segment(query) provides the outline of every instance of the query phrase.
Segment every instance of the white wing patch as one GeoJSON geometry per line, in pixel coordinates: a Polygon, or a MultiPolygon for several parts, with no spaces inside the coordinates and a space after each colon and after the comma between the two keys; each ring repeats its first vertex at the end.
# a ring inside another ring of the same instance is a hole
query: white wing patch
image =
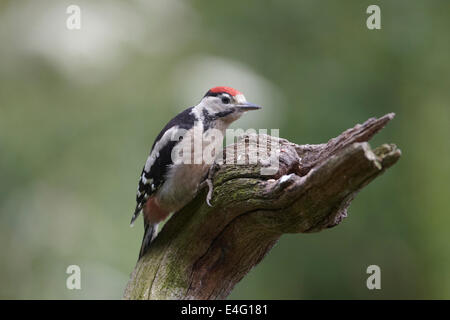
{"type": "MultiPolygon", "coordinates": [[[[176,132],[177,132],[179,127],[178,126],[174,126],[167,130],[163,135],[159,141],[157,141],[152,151],[147,159],[146,163],[144,167],[144,172],[149,173],[151,168],[158,157],[159,155],[160,150],[171,141],[172,137],[176,136],[176,132]]],[[[151,183],[152,183],[152,179],[148,180],[145,181],[147,182],[143,182],[144,184],[151,183]]],[[[145,179],[144,175],[143,176],[145,179]]]]}

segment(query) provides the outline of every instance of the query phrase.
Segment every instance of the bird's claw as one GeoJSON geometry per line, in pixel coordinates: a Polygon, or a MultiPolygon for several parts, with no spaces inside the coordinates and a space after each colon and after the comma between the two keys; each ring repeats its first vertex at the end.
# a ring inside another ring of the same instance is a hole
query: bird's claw
{"type": "Polygon", "coordinates": [[[219,165],[216,163],[214,163],[210,168],[207,175],[205,180],[201,183],[201,188],[208,186],[208,191],[206,199],[206,202],[209,207],[212,207],[211,201],[214,189],[213,186],[212,178],[219,168],[219,165]]]}
{"type": "Polygon", "coordinates": [[[209,207],[213,207],[212,206],[210,202],[212,198],[213,188],[212,180],[209,177],[206,181],[206,183],[208,186],[208,194],[207,192],[206,202],[209,207]]]}

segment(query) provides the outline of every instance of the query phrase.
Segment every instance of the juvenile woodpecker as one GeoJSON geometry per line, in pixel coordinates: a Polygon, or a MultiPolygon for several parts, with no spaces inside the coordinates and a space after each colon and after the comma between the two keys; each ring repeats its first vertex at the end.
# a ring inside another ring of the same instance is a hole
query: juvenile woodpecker
{"type": "Polygon", "coordinates": [[[131,221],[132,225],[142,210],[144,221],[144,234],[140,251],[139,258],[145,254],[156,234],[157,225],[171,213],[181,209],[194,198],[206,176],[211,165],[203,160],[197,161],[173,161],[175,150],[188,150],[195,154],[195,141],[200,139],[203,148],[207,147],[210,142],[222,146],[224,133],[231,123],[237,120],[247,111],[260,109],[260,107],[247,102],[243,94],[237,90],[229,87],[214,87],[208,91],[197,105],[189,108],[180,113],[171,120],[167,124],[157,136],[140,176],[136,198],[136,207],[131,221]],[[206,138],[210,133],[218,131],[222,133],[220,141],[212,141],[206,138]]]}

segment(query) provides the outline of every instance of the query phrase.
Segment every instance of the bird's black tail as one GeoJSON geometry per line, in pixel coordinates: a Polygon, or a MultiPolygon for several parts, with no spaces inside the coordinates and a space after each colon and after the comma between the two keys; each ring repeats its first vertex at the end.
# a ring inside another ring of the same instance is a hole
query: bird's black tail
{"type": "Polygon", "coordinates": [[[151,243],[156,235],[156,229],[158,224],[153,224],[145,223],[144,235],[143,238],[139,255],[139,259],[146,253],[149,248],[151,243]]]}

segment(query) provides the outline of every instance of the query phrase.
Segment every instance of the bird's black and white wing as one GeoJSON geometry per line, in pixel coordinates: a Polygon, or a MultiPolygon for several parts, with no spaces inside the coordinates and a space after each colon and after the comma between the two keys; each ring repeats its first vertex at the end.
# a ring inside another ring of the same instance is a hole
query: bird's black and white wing
{"type": "Polygon", "coordinates": [[[174,137],[180,137],[179,133],[180,129],[184,131],[193,127],[198,118],[192,107],[180,113],[167,124],[158,135],[154,142],[150,153],[142,170],[137,190],[136,199],[136,207],[131,222],[132,225],[139,215],[149,197],[151,197],[161,186],[164,182],[169,168],[173,163],[171,155],[174,147],[179,141],[178,139],[174,139],[174,137]]]}

